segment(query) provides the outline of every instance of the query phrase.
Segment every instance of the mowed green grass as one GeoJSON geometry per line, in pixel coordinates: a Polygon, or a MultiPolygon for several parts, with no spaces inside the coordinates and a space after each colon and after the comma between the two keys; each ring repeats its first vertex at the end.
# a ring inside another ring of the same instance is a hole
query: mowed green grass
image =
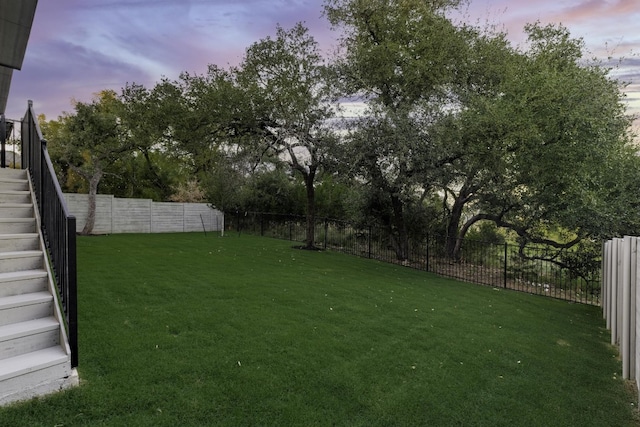
{"type": "Polygon", "coordinates": [[[78,239],[79,285],[80,367],[81,387],[43,399],[0,409],[0,425],[7,426],[412,426],[619,426],[636,425],[635,395],[620,377],[620,365],[598,308],[453,281],[419,271],[336,253],[295,250],[290,242],[235,234],[223,238],[209,234],[165,234],[161,235],[116,235],[78,239]]]}

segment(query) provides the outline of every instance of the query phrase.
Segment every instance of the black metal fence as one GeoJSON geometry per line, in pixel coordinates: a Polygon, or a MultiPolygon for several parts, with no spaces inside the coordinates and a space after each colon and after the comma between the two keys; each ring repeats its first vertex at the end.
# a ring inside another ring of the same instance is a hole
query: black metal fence
{"type": "Polygon", "coordinates": [[[78,363],[77,304],[76,240],[76,219],[69,212],[50,159],[31,101],[22,122],[21,132],[22,146],[22,166],[29,170],[36,197],[44,240],[49,252],[62,307],[64,312],[71,351],[71,367],[76,367],[78,363]]]}
{"type": "MultiPolygon", "coordinates": [[[[316,223],[315,240],[317,247],[401,265],[472,283],[536,294],[586,304],[600,305],[600,280],[599,271],[586,278],[582,277],[571,270],[549,260],[552,248],[539,246],[522,248],[518,245],[506,243],[493,243],[464,239],[459,257],[452,259],[445,252],[449,238],[442,236],[431,235],[419,240],[410,238],[408,256],[406,260],[399,260],[390,234],[383,228],[374,226],[358,227],[343,221],[318,219],[316,223]]],[[[240,213],[224,217],[226,230],[300,242],[304,242],[306,235],[306,218],[298,216],[257,213],[240,213]]]]}

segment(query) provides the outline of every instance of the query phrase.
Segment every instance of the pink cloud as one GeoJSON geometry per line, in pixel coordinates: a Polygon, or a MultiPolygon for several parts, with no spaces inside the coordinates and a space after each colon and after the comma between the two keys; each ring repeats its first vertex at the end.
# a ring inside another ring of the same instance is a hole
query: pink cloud
{"type": "Polygon", "coordinates": [[[602,16],[602,12],[606,10],[607,2],[603,0],[591,0],[589,1],[583,2],[574,7],[567,9],[557,16],[562,22],[577,22],[586,19],[590,19],[597,15],[602,16]]]}
{"type": "Polygon", "coordinates": [[[612,9],[616,11],[616,12],[620,14],[633,13],[638,13],[640,9],[637,0],[620,0],[616,3],[615,3],[612,9]]]}
{"type": "Polygon", "coordinates": [[[619,0],[615,1],[595,0],[591,0],[580,3],[576,6],[566,9],[555,18],[567,23],[581,23],[588,21],[593,23],[618,18],[625,20],[631,15],[640,13],[640,3],[636,0],[619,0]]]}

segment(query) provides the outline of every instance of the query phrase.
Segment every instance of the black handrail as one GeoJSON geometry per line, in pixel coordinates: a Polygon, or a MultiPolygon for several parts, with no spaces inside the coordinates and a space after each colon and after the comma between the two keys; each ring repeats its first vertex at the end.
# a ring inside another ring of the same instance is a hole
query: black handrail
{"type": "Polygon", "coordinates": [[[76,217],[70,214],[51,162],[46,145],[46,141],[43,137],[33,107],[32,101],[29,101],[28,108],[23,120],[21,130],[22,152],[22,167],[28,169],[30,174],[41,220],[41,226],[43,237],[49,253],[63,311],[65,317],[71,352],[71,367],[78,367],[77,298],[76,243],[76,217]]]}

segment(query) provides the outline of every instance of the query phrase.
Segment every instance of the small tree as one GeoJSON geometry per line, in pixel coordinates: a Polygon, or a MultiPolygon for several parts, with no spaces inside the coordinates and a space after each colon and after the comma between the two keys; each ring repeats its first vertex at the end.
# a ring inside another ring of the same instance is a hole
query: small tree
{"type": "MultiPolygon", "coordinates": [[[[139,84],[127,84],[122,90],[120,97],[123,109],[120,117],[132,146],[132,155],[123,157],[116,163],[118,177],[111,189],[114,195],[122,194],[122,197],[142,197],[160,201],[168,200],[177,182],[184,184],[191,175],[184,171],[185,167],[172,154],[168,137],[173,121],[172,104],[178,102],[180,97],[178,92],[169,93],[163,92],[164,85],[163,81],[150,90],[139,84]]],[[[107,176],[105,184],[111,181],[107,176]]]]}
{"type": "Polygon", "coordinates": [[[59,147],[61,157],[69,166],[72,170],[88,182],[89,203],[86,222],[81,234],[88,234],[92,233],[95,222],[96,206],[96,197],[100,182],[104,175],[106,168],[123,154],[131,150],[131,145],[120,118],[122,110],[122,104],[113,91],[102,91],[89,103],[75,102],[75,114],[67,114],[62,121],[65,128],[59,147]]]}
{"type": "Polygon", "coordinates": [[[199,203],[204,201],[206,196],[205,191],[201,187],[198,181],[194,179],[192,179],[183,184],[180,184],[176,187],[174,192],[169,198],[170,201],[182,203],[199,203]]]}

